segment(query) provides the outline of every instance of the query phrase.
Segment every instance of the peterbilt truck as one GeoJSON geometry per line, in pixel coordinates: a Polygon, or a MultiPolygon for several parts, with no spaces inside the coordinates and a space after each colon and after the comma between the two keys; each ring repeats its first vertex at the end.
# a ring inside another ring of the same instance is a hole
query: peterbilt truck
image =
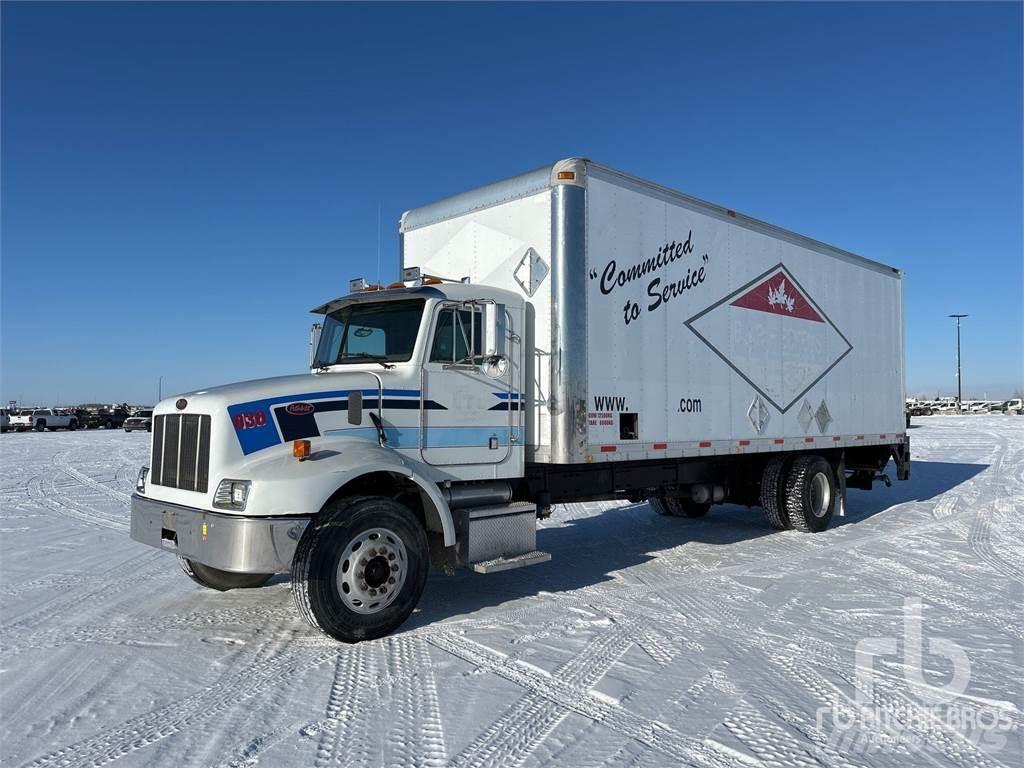
{"type": "Polygon", "coordinates": [[[384,287],[354,280],[348,293],[313,308],[309,373],[199,390],[163,401],[154,409],[151,461],[141,469],[132,501],[131,537],[175,553],[185,573],[200,585],[217,590],[261,586],[276,573],[288,571],[297,611],[316,628],[349,643],[386,635],[404,622],[419,600],[429,569],[469,568],[483,574],[547,562],[536,526],[559,503],[613,499],[647,502],[656,514],[697,519],[722,502],[761,508],[770,527],[816,534],[845,512],[848,488],[870,489],[893,460],[897,479],[909,477],[910,456],[905,424],[901,271],[583,159],[572,158],[409,211],[400,222],[401,280],[384,287]]]}

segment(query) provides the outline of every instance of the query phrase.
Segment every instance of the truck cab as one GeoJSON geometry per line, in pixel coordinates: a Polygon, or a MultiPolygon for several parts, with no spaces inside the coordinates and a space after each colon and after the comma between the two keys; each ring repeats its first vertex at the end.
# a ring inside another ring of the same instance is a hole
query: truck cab
{"type": "Polygon", "coordinates": [[[411,610],[408,596],[398,600],[404,582],[424,580],[428,566],[474,566],[484,571],[542,562],[548,556],[535,550],[536,506],[512,501],[515,484],[524,475],[522,387],[524,302],[506,290],[426,278],[384,287],[366,286],[318,306],[310,341],[310,373],[197,390],[159,403],[153,410],[151,463],[140,472],[132,505],[132,536],[139,541],[176,552],[186,574],[205,587],[224,589],[262,585],[276,572],[291,569],[294,583],[308,586],[300,605],[311,622],[342,640],[364,639],[391,631],[411,610]],[[308,571],[334,552],[335,520],[352,520],[352,505],[374,508],[372,532],[355,531],[349,543],[368,551],[385,550],[351,577],[327,599],[320,581],[308,571]],[[396,583],[375,580],[390,572],[396,583]]]}

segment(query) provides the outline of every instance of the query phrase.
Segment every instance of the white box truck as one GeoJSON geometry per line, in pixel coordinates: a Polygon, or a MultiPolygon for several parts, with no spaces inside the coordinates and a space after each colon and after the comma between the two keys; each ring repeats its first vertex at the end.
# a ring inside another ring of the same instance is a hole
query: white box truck
{"type": "Polygon", "coordinates": [[[408,618],[421,594],[429,567],[470,567],[484,574],[547,561],[536,540],[536,520],[558,503],[602,499],[647,500],[656,514],[701,517],[717,502],[762,507],[771,527],[818,533],[845,508],[847,487],[870,489],[892,458],[898,480],[909,477],[910,459],[904,420],[902,273],[895,269],[583,159],[570,159],[407,212],[400,223],[402,280],[384,287],[353,280],[350,293],[315,307],[309,373],[206,389],[161,402],[154,411],[151,464],[141,469],[132,503],[132,537],[176,553],[187,575],[213,589],[260,586],[278,571],[290,571],[297,608],[310,623],[339,640],[354,641],[386,635],[408,618]]]}

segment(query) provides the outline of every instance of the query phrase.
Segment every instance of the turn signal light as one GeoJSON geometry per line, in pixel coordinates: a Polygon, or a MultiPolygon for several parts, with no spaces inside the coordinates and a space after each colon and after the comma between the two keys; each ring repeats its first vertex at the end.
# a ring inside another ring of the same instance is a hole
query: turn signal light
{"type": "Polygon", "coordinates": [[[559,171],[557,174],[557,180],[575,180],[576,176],[575,172],[571,171],[559,171]]]}
{"type": "Polygon", "coordinates": [[[300,461],[308,458],[311,454],[311,444],[309,440],[301,439],[293,441],[293,457],[299,459],[300,461]]]}
{"type": "Polygon", "coordinates": [[[434,277],[429,277],[423,280],[423,285],[433,285],[440,284],[443,282],[440,278],[434,277]]]}
{"type": "Polygon", "coordinates": [[[387,289],[406,288],[405,284],[402,282],[393,282],[387,286],[387,289]]]}

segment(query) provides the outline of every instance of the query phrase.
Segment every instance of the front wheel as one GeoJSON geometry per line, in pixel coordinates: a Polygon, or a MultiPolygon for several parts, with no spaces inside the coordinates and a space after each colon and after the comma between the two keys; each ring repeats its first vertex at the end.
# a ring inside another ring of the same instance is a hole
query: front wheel
{"type": "Polygon", "coordinates": [[[68,431],[73,431],[77,430],[78,426],[77,421],[73,420],[71,420],[68,426],[68,431]]]}
{"type": "Polygon", "coordinates": [[[179,556],[178,561],[181,568],[188,577],[201,586],[219,591],[225,591],[242,588],[255,588],[263,586],[274,574],[233,573],[214,568],[183,557],[179,556]]]}
{"type": "Polygon", "coordinates": [[[294,556],[291,572],[293,598],[300,613],[309,623],[331,637],[350,643],[382,637],[397,629],[412,612],[419,600],[425,585],[429,563],[428,541],[423,526],[411,510],[394,500],[381,497],[353,497],[330,503],[305,530],[294,556]]]}

